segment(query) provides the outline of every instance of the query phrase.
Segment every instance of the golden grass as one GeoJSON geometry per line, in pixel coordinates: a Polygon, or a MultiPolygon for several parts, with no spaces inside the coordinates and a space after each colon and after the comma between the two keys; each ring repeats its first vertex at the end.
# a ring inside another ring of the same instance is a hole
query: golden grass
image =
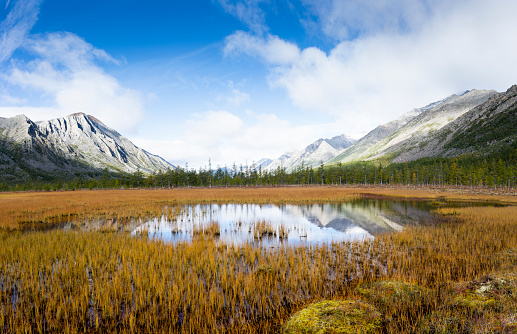
{"type": "Polygon", "coordinates": [[[205,236],[213,238],[216,237],[220,236],[220,228],[218,223],[216,222],[210,222],[209,224],[205,225],[196,225],[193,230],[193,236],[205,236]]]}
{"type": "Polygon", "coordinates": [[[177,204],[206,203],[255,203],[259,204],[274,203],[306,203],[350,200],[355,197],[363,195],[385,196],[389,197],[427,199],[445,198],[451,200],[499,201],[507,203],[517,203],[517,196],[495,196],[464,192],[443,191],[439,189],[431,190],[399,188],[355,188],[333,187],[287,187],[283,188],[246,188],[190,189],[124,190],[91,190],[52,192],[0,193],[0,228],[15,229],[33,225],[41,225],[72,221],[81,222],[94,219],[115,222],[121,227],[132,220],[174,215],[173,206],[177,204]]]}
{"type": "MultiPolygon", "coordinates": [[[[308,247],[264,248],[249,246],[227,246],[217,243],[210,237],[213,233],[202,234],[191,243],[168,244],[126,234],[54,231],[48,232],[0,232],[0,332],[94,332],[235,333],[277,333],[291,316],[315,302],[326,300],[360,300],[373,306],[381,315],[380,328],[370,331],[386,333],[515,333],[517,325],[517,206],[503,207],[440,208],[442,223],[436,226],[410,227],[399,233],[382,235],[373,240],[308,247]]],[[[326,188],[284,188],[276,189],[225,190],[125,191],[9,194],[0,199],[1,217],[25,217],[38,208],[50,216],[65,213],[75,206],[94,211],[98,215],[107,210],[145,214],[146,205],[154,207],[160,215],[164,204],[210,201],[221,195],[217,202],[277,201],[294,202],[336,200],[362,193],[356,189],[326,188]],[[16,198],[25,202],[26,212],[17,212],[25,207],[17,204],[16,198]],[[45,211],[43,203],[47,194],[50,211],[45,211]],[[13,204],[10,212],[3,200],[13,204]]],[[[364,193],[413,198],[438,198],[444,194],[414,190],[367,189],[364,193]]],[[[513,197],[501,198],[475,194],[446,196],[456,199],[472,196],[479,200],[514,201],[513,197]]]]}
{"type": "Polygon", "coordinates": [[[341,295],[347,287],[348,277],[359,275],[355,269],[338,266],[339,262],[351,261],[353,265],[361,263],[347,250],[354,245],[345,246],[337,253],[331,253],[328,248],[269,250],[252,247],[220,247],[210,239],[198,238],[193,242],[174,246],[119,234],[111,234],[53,231],[24,234],[3,232],[0,253],[0,271],[4,285],[0,313],[0,326],[11,331],[56,332],[62,329],[71,332],[85,332],[94,331],[207,333],[273,331],[294,306],[302,305],[307,299],[341,295]],[[272,270],[259,270],[266,265],[272,270]],[[330,270],[335,278],[330,279],[330,270]],[[334,264],[330,268],[328,259],[334,264]]]}
{"type": "Polygon", "coordinates": [[[200,203],[287,203],[295,203],[319,201],[331,201],[344,200],[354,195],[356,191],[340,189],[318,188],[257,188],[255,189],[205,189],[145,190],[115,190],[50,192],[4,193],[0,199],[0,227],[13,229],[22,228],[26,225],[56,223],[67,221],[83,221],[96,219],[115,220],[122,225],[132,219],[157,217],[169,213],[164,211],[177,204],[200,203]]]}

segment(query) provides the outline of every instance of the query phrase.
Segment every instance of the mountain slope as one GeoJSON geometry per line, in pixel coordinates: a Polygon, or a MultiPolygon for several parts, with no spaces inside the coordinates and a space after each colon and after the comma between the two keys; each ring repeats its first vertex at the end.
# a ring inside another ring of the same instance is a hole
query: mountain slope
{"type": "Polygon", "coordinates": [[[296,151],[288,151],[280,156],[280,157],[274,160],[267,165],[263,166],[263,170],[271,170],[269,171],[275,170],[279,167],[284,168],[286,164],[286,162],[296,154],[296,151]]]}
{"type": "Polygon", "coordinates": [[[34,122],[22,115],[11,118],[0,118],[0,173],[2,182],[22,182],[31,178],[43,180],[55,178],[56,179],[76,173],[82,174],[96,171],[92,167],[79,161],[67,158],[53,149],[49,140],[43,136],[34,122]]]}
{"type": "Polygon", "coordinates": [[[399,118],[379,126],[360,139],[353,145],[348,148],[329,161],[329,163],[346,162],[360,160],[361,158],[369,156],[373,151],[376,144],[390,135],[396,132],[422,111],[421,109],[414,109],[399,118]]]}
{"type": "Polygon", "coordinates": [[[25,170],[32,169],[44,172],[82,172],[107,169],[114,172],[124,172],[131,173],[139,170],[145,173],[163,171],[175,167],[159,157],[151,154],[137,147],[124,137],[114,130],[109,128],[93,116],[80,113],[52,120],[35,123],[23,115],[10,118],[0,118],[0,137],[2,141],[2,153],[0,162],[12,168],[16,165],[25,170]],[[20,152],[16,153],[14,148],[20,148],[20,152]]]}
{"type": "Polygon", "coordinates": [[[64,152],[70,152],[69,156],[75,158],[79,156],[81,160],[87,161],[94,166],[98,168],[107,168],[116,171],[133,172],[139,169],[145,173],[149,173],[162,170],[163,171],[174,167],[163,159],[137,147],[130,141],[114,130],[109,128],[96,118],[82,113],[77,113],[66,117],[37,123],[41,132],[48,137],[55,146],[60,148],[64,152]]]}
{"type": "Polygon", "coordinates": [[[273,161],[273,160],[265,158],[261,159],[255,163],[254,162],[254,167],[255,169],[259,169],[263,170],[269,166],[273,161]]]}
{"type": "Polygon", "coordinates": [[[470,110],[486,101],[498,92],[487,90],[472,90],[460,95],[453,95],[443,100],[431,104],[423,108],[415,109],[396,120],[385,124],[378,127],[364,137],[354,145],[330,161],[330,163],[345,162],[365,160],[373,160],[381,158],[390,161],[399,161],[395,158],[401,154],[415,147],[421,146],[422,142],[445,126],[470,110]]]}
{"type": "Polygon", "coordinates": [[[472,153],[479,155],[496,152],[517,140],[517,85],[514,85],[505,92],[492,95],[487,101],[477,106],[448,124],[416,145],[409,146],[394,157],[393,162],[405,162],[424,157],[452,157],[464,154],[472,153]]]}
{"type": "Polygon", "coordinates": [[[319,166],[322,162],[325,163],[334,157],[346,148],[352,145],[356,141],[343,134],[329,139],[325,139],[321,138],[299,151],[292,153],[287,153],[283,155],[268,166],[266,169],[273,170],[280,166],[290,172],[303,165],[305,167],[314,167],[319,166]]]}

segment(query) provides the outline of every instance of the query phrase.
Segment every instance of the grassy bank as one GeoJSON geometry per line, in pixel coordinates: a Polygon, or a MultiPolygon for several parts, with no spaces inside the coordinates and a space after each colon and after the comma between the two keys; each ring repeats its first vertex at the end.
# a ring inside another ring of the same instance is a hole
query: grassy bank
{"type": "MultiPolygon", "coordinates": [[[[192,243],[173,245],[117,233],[51,231],[37,232],[0,231],[0,332],[80,332],[269,333],[296,331],[298,323],[329,324],[336,313],[357,333],[515,333],[517,324],[517,218],[517,206],[441,209],[442,223],[433,227],[411,227],[399,233],[381,235],[374,240],[305,248],[266,249],[249,246],[230,247],[218,245],[207,235],[200,234],[192,243]],[[298,322],[289,318],[301,314],[303,319],[298,322]],[[323,317],[323,321],[311,321],[312,317],[323,317]]],[[[64,214],[75,206],[98,214],[121,208],[136,210],[152,204],[158,210],[164,202],[234,201],[293,202],[336,200],[357,194],[357,189],[286,188],[273,195],[269,189],[237,190],[149,191],[55,193],[47,199],[53,214],[64,214]]],[[[22,217],[30,211],[29,203],[43,206],[40,194],[4,194],[0,199],[3,215],[22,217]],[[4,202],[17,203],[15,196],[28,202],[8,211],[4,202]]],[[[431,198],[445,195],[420,190],[411,192],[389,194],[431,198]]],[[[386,190],[369,190],[368,194],[385,195],[386,190]]],[[[487,196],[471,195],[479,200],[499,199],[487,196]]]]}
{"type": "Polygon", "coordinates": [[[505,195],[490,195],[471,192],[467,190],[417,189],[402,187],[391,188],[325,187],[286,187],[282,188],[238,188],[190,189],[120,190],[92,190],[49,192],[0,193],[0,228],[18,229],[35,224],[52,224],[71,221],[79,222],[94,219],[116,221],[122,225],[132,219],[157,217],[163,215],[172,215],[172,206],[179,204],[200,203],[255,203],[259,204],[306,203],[337,201],[345,201],[362,195],[383,196],[401,198],[428,199],[445,198],[453,200],[496,201],[511,203],[517,203],[517,196],[505,195]]]}

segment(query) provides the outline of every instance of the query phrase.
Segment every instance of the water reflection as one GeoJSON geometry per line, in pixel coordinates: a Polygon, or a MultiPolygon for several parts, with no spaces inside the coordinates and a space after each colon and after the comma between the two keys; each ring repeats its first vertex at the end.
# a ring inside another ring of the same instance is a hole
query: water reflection
{"type": "Polygon", "coordinates": [[[172,242],[191,240],[199,231],[207,233],[221,241],[235,244],[250,242],[273,246],[280,243],[293,245],[304,244],[314,244],[358,240],[372,237],[380,233],[402,230],[406,224],[421,224],[432,219],[431,207],[430,203],[419,201],[400,201],[361,199],[352,202],[303,205],[214,204],[202,204],[183,207],[180,214],[174,219],[167,221],[165,217],[154,219],[138,227],[133,233],[147,231],[150,237],[172,242]],[[219,228],[217,232],[210,232],[208,227],[214,221],[219,228]]]}

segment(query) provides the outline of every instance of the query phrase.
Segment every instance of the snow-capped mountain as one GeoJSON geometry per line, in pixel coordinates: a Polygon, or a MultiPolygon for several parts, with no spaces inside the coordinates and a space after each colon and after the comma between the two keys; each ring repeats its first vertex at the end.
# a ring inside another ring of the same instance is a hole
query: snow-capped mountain
{"type": "MultiPolygon", "coordinates": [[[[46,121],[34,122],[22,114],[11,118],[0,118],[0,133],[4,146],[20,146],[24,154],[21,158],[24,164],[44,171],[61,170],[73,171],[79,167],[84,170],[91,168],[120,172],[132,173],[138,170],[144,173],[150,173],[176,168],[163,159],[135,146],[133,143],[113,129],[109,128],[96,118],[82,113],[77,113],[64,117],[46,121]]],[[[8,154],[4,154],[4,159],[13,161],[8,154]]]]}
{"type": "Polygon", "coordinates": [[[266,169],[273,170],[279,166],[289,172],[294,170],[299,167],[317,167],[322,163],[326,163],[337,155],[342,151],[353,144],[355,140],[348,137],[344,134],[328,139],[321,138],[299,151],[286,153],[271,163],[266,169]]]}

